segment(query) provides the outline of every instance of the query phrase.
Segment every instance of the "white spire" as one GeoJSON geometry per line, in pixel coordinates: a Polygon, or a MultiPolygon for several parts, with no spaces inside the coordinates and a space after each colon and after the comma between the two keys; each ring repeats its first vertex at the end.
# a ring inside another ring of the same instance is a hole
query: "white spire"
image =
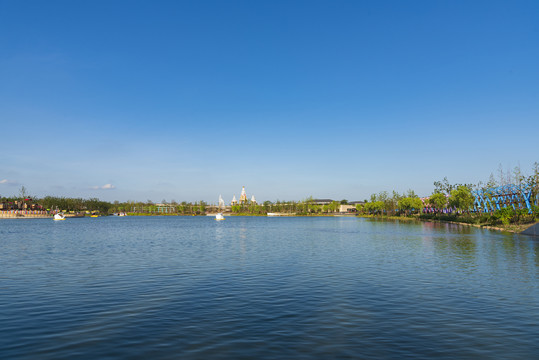
{"type": "Polygon", "coordinates": [[[225,205],[224,200],[223,200],[221,195],[219,195],[219,208],[225,207],[225,205]]]}
{"type": "Polygon", "coordinates": [[[235,196],[234,194],[231,204],[233,205],[237,203],[237,201],[235,196]]]}
{"type": "Polygon", "coordinates": [[[247,201],[247,196],[245,191],[245,187],[243,185],[242,190],[240,197],[240,203],[248,202],[247,201]]]}
{"type": "Polygon", "coordinates": [[[254,195],[252,195],[251,201],[252,203],[256,203],[256,200],[254,195]]]}

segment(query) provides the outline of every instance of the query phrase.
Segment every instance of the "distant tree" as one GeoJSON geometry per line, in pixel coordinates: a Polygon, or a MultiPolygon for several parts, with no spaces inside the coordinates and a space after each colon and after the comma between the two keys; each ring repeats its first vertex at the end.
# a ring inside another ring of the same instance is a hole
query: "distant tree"
{"type": "Polygon", "coordinates": [[[434,192],[435,193],[449,194],[454,187],[454,185],[451,185],[448,180],[446,176],[442,181],[435,181],[434,184],[435,187],[434,192]]]}
{"type": "Polygon", "coordinates": [[[429,204],[433,206],[437,209],[441,209],[445,208],[447,203],[447,199],[445,195],[442,193],[438,192],[433,194],[429,197],[429,204]]]}
{"type": "Polygon", "coordinates": [[[200,201],[200,211],[203,213],[205,213],[207,204],[203,201],[200,201]]]}
{"type": "Polygon", "coordinates": [[[525,179],[525,177],[523,174],[521,170],[520,165],[517,165],[513,170],[513,179],[515,184],[520,186],[525,179]]]}
{"type": "Polygon", "coordinates": [[[485,187],[488,188],[493,188],[497,186],[498,184],[495,178],[493,173],[491,173],[489,178],[488,182],[487,182],[485,187]]]}
{"type": "Polygon", "coordinates": [[[405,197],[399,200],[398,206],[400,210],[405,212],[406,215],[409,215],[412,211],[416,211],[420,210],[423,206],[423,204],[421,200],[417,197],[405,197]]]}
{"type": "Polygon", "coordinates": [[[348,204],[348,200],[344,199],[340,201],[340,204],[343,205],[347,205],[348,204]]]}
{"type": "Polygon", "coordinates": [[[502,165],[500,162],[498,169],[499,185],[501,186],[509,184],[512,182],[512,175],[510,170],[504,172],[504,170],[502,165]]]}
{"type": "Polygon", "coordinates": [[[19,195],[21,199],[22,200],[26,199],[28,194],[27,195],[27,190],[25,186],[21,186],[21,187],[19,191],[19,195]]]}
{"type": "Polygon", "coordinates": [[[449,204],[451,207],[455,207],[459,210],[469,212],[470,208],[474,205],[474,197],[471,192],[470,189],[465,186],[459,186],[458,188],[452,191],[449,200],[449,204]]]}
{"type": "Polygon", "coordinates": [[[375,202],[371,202],[365,203],[364,208],[364,210],[370,214],[382,214],[384,209],[385,205],[383,201],[373,201],[375,202]]]}
{"type": "Polygon", "coordinates": [[[535,204],[534,211],[536,214],[539,209],[539,163],[535,162],[533,166],[533,172],[525,181],[532,189],[532,200],[535,204]]]}
{"type": "Polygon", "coordinates": [[[231,211],[234,213],[240,213],[241,209],[241,206],[239,205],[232,205],[231,207],[231,211]]]}
{"type": "Polygon", "coordinates": [[[340,206],[340,203],[336,201],[334,201],[329,204],[329,209],[333,212],[337,212],[340,206]]]}

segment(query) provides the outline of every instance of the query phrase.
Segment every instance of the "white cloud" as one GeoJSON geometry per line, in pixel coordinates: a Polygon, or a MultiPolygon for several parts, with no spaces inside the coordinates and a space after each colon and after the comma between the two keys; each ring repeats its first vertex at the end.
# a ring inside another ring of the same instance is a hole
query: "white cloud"
{"type": "Polygon", "coordinates": [[[106,184],[102,186],[92,186],[91,189],[98,190],[109,190],[117,188],[114,185],[110,184],[106,184]]]}
{"type": "Polygon", "coordinates": [[[4,180],[0,180],[0,184],[10,185],[13,186],[18,185],[18,183],[14,181],[6,179],[2,179],[4,180]]]}

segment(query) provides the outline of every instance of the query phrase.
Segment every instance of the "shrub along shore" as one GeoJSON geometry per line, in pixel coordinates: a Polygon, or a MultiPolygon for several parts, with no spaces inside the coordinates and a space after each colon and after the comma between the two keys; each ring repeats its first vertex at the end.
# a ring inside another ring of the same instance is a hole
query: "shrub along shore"
{"type": "Polygon", "coordinates": [[[497,179],[492,173],[486,183],[481,182],[477,184],[452,184],[445,178],[441,181],[434,181],[434,191],[427,197],[418,197],[412,189],[405,194],[400,194],[394,190],[391,194],[386,191],[371,195],[371,199],[364,204],[357,207],[360,216],[403,219],[407,218],[428,221],[441,221],[514,232],[520,232],[539,221],[539,163],[535,162],[531,175],[525,175],[518,166],[511,171],[506,171],[500,166],[497,179]]]}
{"type": "Polygon", "coordinates": [[[376,215],[358,214],[357,216],[359,217],[378,220],[403,221],[432,222],[448,223],[466,226],[470,226],[492,230],[504,231],[514,233],[520,233],[539,221],[537,217],[531,221],[522,221],[519,223],[510,223],[506,225],[497,221],[481,221],[481,216],[472,216],[465,218],[460,218],[457,216],[452,217],[450,216],[438,216],[440,217],[430,216],[413,215],[407,216],[388,216],[376,215]]]}

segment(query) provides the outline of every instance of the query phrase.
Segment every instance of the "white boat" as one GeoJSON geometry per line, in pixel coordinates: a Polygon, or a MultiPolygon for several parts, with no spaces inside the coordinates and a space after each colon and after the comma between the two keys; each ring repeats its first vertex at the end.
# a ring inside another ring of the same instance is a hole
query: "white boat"
{"type": "Polygon", "coordinates": [[[53,220],[57,221],[61,220],[65,220],[65,215],[62,213],[58,213],[54,215],[53,220]]]}
{"type": "Polygon", "coordinates": [[[217,215],[216,213],[215,220],[225,220],[225,218],[222,213],[218,213],[217,215]]]}

